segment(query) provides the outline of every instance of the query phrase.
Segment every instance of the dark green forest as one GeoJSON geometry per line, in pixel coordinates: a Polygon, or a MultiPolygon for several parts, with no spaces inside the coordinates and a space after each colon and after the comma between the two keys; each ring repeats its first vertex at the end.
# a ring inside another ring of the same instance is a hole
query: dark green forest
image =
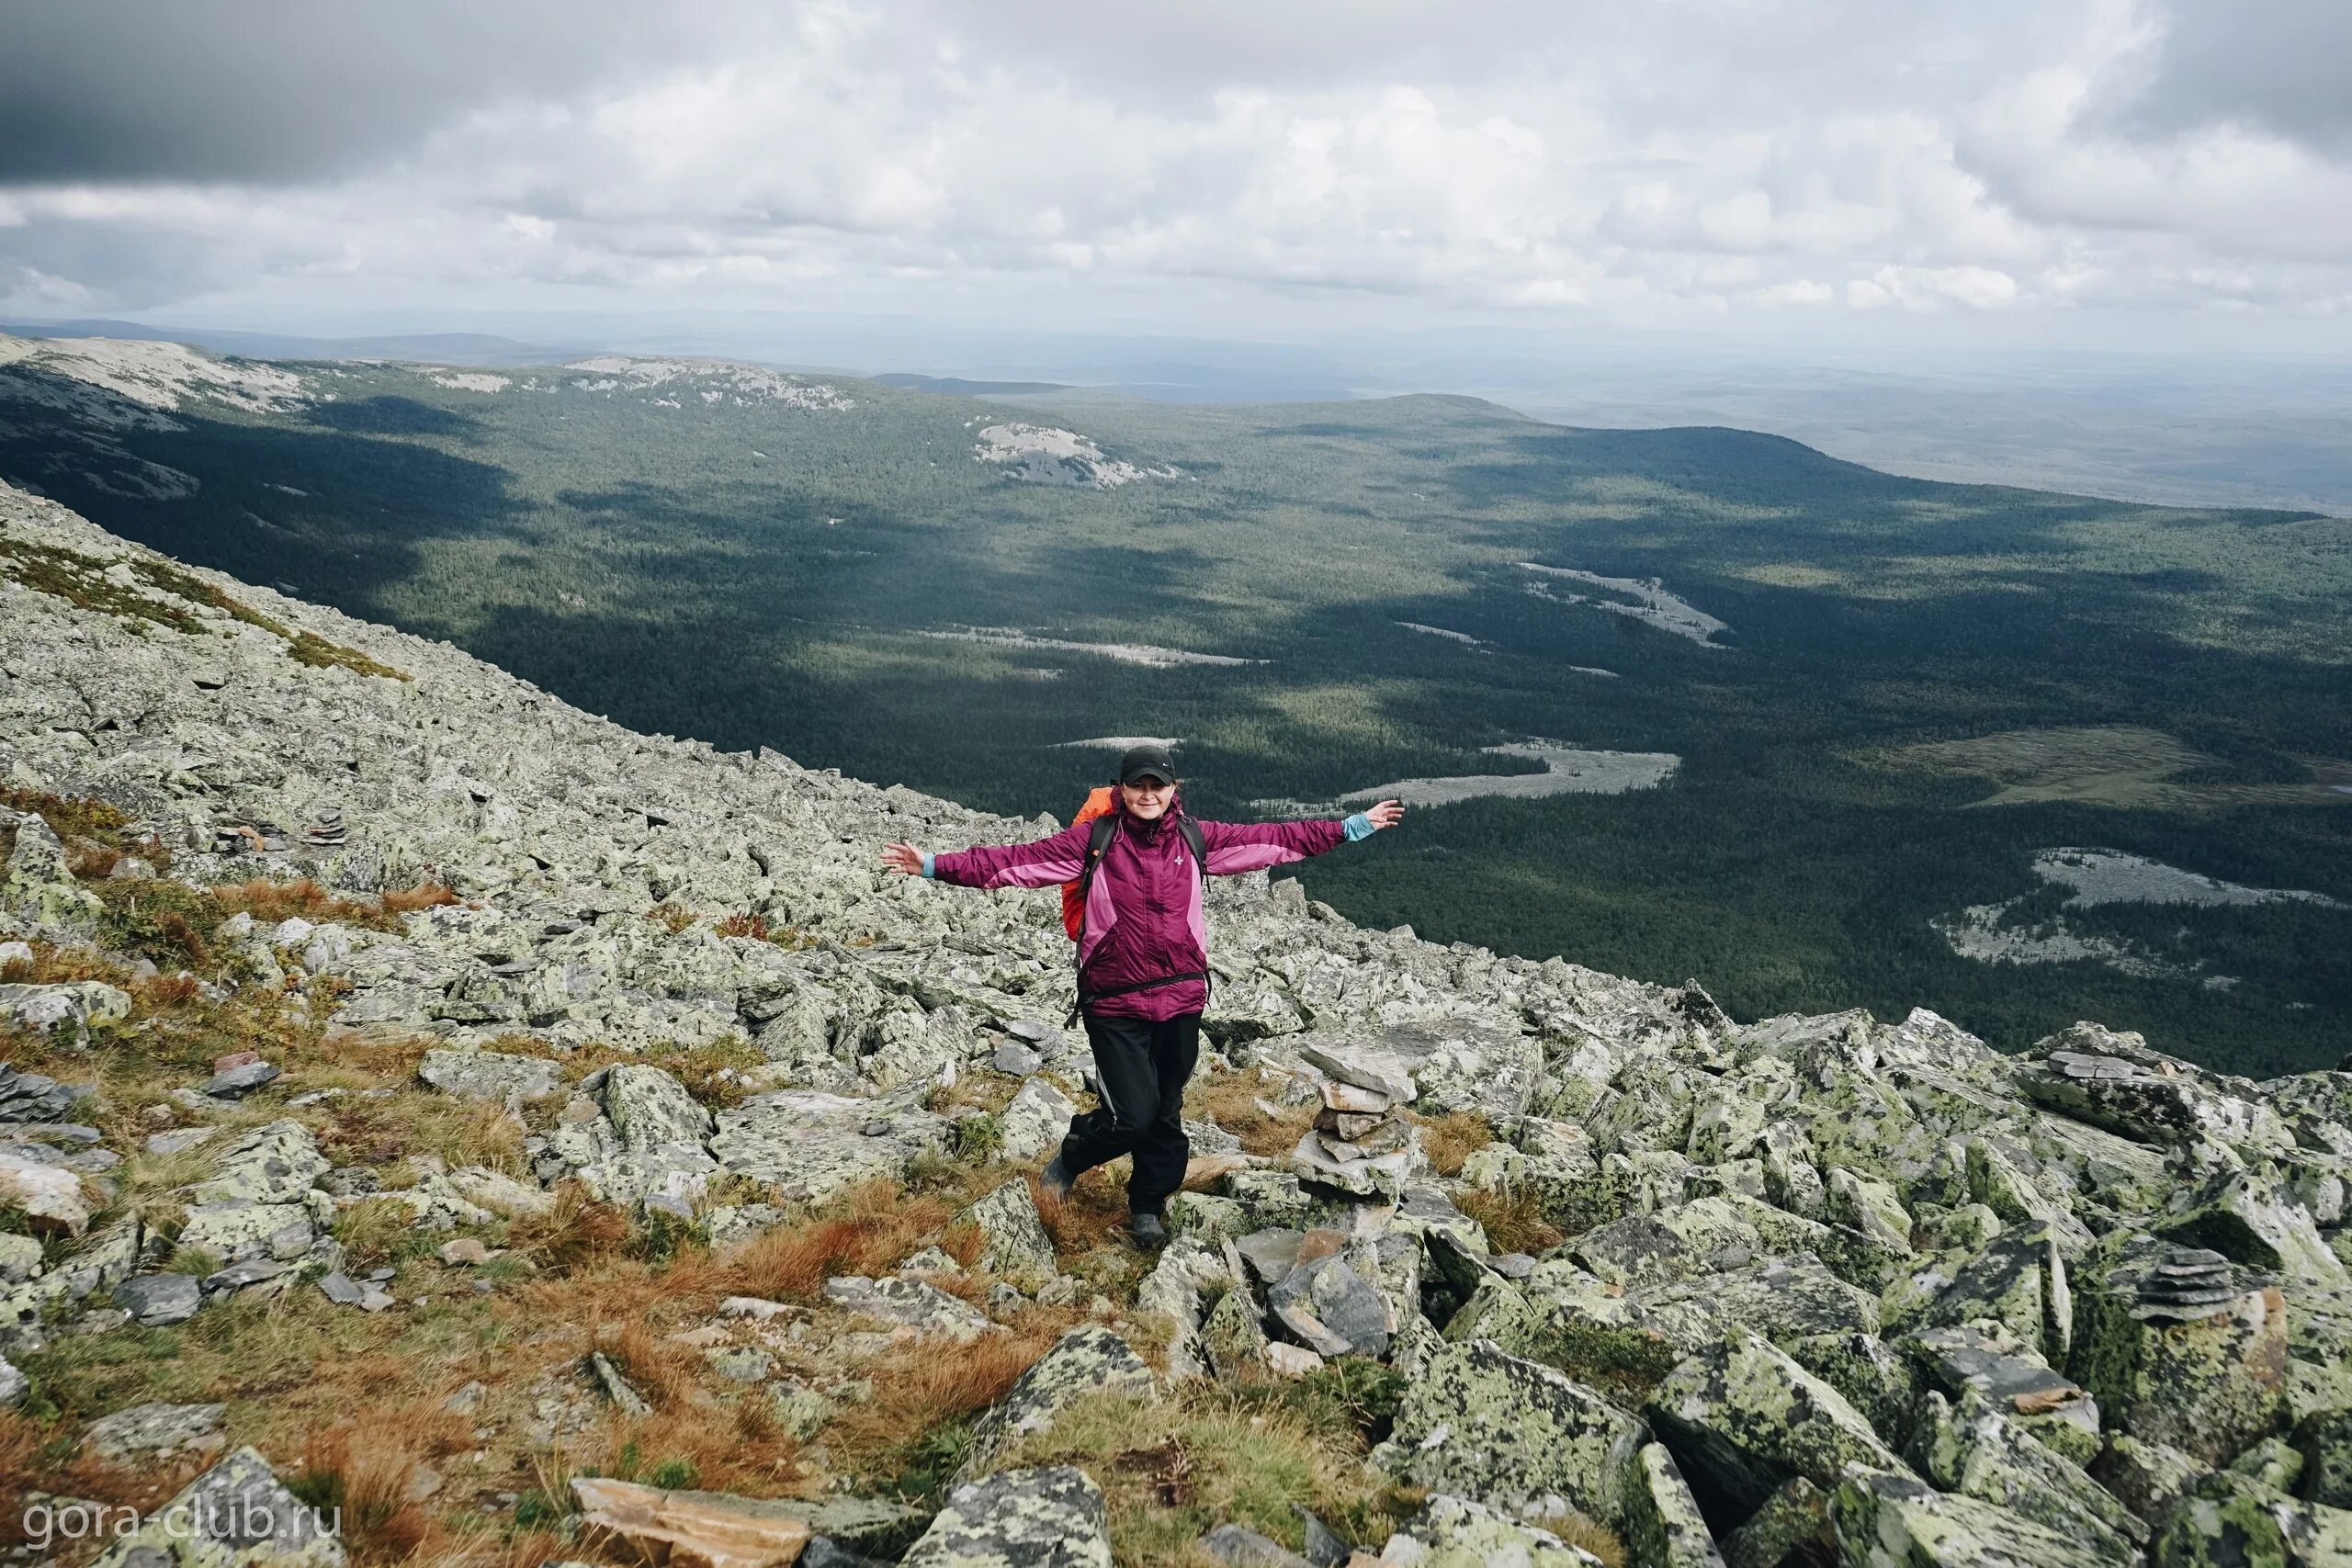
{"type": "Polygon", "coordinates": [[[1058,743],[1115,734],[1177,736],[1191,810],[1249,818],[1268,799],[1325,804],[1385,780],[1538,770],[1482,748],[1532,739],[1681,759],[1656,788],[1445,804],[1302,869],[1309,891],[1359,920],[1673,983],[1696,976],[1737,1017],[1863,1005],[1888,1018],[1926,1005],[2009,1049],[2083,1017],[2144,1032],[2159,1047],[2259,1076],[2335,1064],[2352,1044],[2352,523],[2284,513],[2183,511],[1888,477],[1781,439],[1724,430],[1577,431],[1457,397],[1237,409],[1120,402],[1071,393],[972,398],[835,379],[847,409],[752,394],[708,367],[645,384],[578,371],[518,370],[494,393],[443,385],[420,367],[309,365],[313,401],[269,415],[191,401],[164,428],[90,437],[86,413],[0,400],[0,473],[173,555],[454,643],[633,728],[751,747],[1021,815],[1069,812],[1114,755],[1058,743]],[[2309,889],[2342,903],[2068,905],[2032,874],[2037,852],[2105,847],[2256,888],[2309,889]],[[983,429],[1019,423],[1073,431],[1149,474],[1109,489],[1029,482],[973,455],[983,429]],[[2007,925],[2136,954],[2135,974],[2094,956],[2018,965],[1961,956],[1933,923],[1995,904],[2007,925]],[[1726,625],[1708,648],[1589,601],[1633,604],[1626,593],[1527,570],[1521,561],[1646,581],[1726,625]],[[974,626],[1073,642],[1144,644],[1261,661],[1147,667],[1081,651],[923,637],[974,626]],[[121,477],[134,458],[193,477],[194,493],[150,500],[121,477]]]}

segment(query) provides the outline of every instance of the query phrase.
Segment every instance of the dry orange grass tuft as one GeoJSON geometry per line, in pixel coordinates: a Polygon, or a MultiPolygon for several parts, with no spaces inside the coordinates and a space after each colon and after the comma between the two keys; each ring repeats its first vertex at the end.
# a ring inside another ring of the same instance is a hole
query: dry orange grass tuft
{"type": "Polygon", "coordinates": [[[949,1225],[954,1213],[947,1201],[938,1196],[907,1193],[892,1183],[878,1180],[848,1194],[840,1213],[767,1232],[731,1253],[723,1269],[735,1292],[774,1298],[809,1299],[828,1277],[847,1274],[872,1276],[882,1273],[949,1225]]]}
{"type": "Polygon", "coordinates": [[[470,1442],[470,1432],[461,1418],[418,1401],[366,1411],[313,1430],[304,1438],[298,1491],[313,1499],[317,1507],[340,1510],[340,1535],[347,1549],[362,1560],[409,1557],[435,1533],[434,1517],[414,1495],[417,1473],[430,1453],[452,1451],[470,1442]]]}
{"type": "Polygon", "coordinates": [[[1245,1070],[1196,1077],[1185,1096],[1188,1112],[1215,1122],[1239,1139],[1245,1150],[1255,1156],[1274,1156],[1289,1154],[1311,1124],[1317,1107],[1313,1104],[1292,1107],[1280,1104],[1276,1099],[1286,1084],[1283,1077],[1257,1070],[1245,1070]]]}
{"type": "Polygon", "coordinates": [[[550,1213],[541,1217],[519,1216],[509,1224],[506,1244],[510,1251],[529,1261],[543,1273],[560,1277],[588,1269],[621,1256],[629,1236],[628,1217],[617,1208],[594,1200],[576,1181],[565,1180],[553,1189],[557,1202],[550,1213]]]}
{"type": "Polygon", "coordinates": [[[1548,1219],[1534,1193],[1522,1189],[1507,1188],[1498,1190],[1473,1190],[1461,1194],[1456,1201],[1461,1211],[1483,1225],[1492,1248],[1498,1253],[1519,1252],[1536,1256],[1560,1244],[1565,1234],[1548,1219]]]}
{"type": "Polygon", "coordinates": [[[383,909],[396,914],[413,912],[429,908],[455,905],[459,901],[454,891],[446,886],[435,883],[424,883],[409,889],[386,891],[380,895],[379,901],[383,909]]]}
{"type": "Polygon", "coordinates": [[[1457,1177],[1470,1154],[1495,1142],[1495,1133],[1484,1115],[1476,1111],[1455,1111],[1434,1117],[1410,1116],[1420,1128],[1424,1149],[1435,1172],[1443,1177],[1457,1177]]]}
{"type": "Polygon", "coordinates": [[[846,1407],[827,1430],[827,1442],[851,1469],[870,1473],[891,1465],[906,1448],[996,1403],[1052,1345],[1069,1323],[1063,1315],[1032,1311],[1009,1333],[983,1335],[948,1355],[915,1344],[888,1352],[865,1369],[873,1390],[872,1399],[846,1407]]]}
{"type": "Polygon", "coordinates": [[[1099,1168],[1083,1174],[1068,1197],[1057,1201],[1042,1190],[1035,1177],[1030,1178],[1031,1190],[1042,1221],[1058,1256],[1064,1258],[1081,1258],[1112,1242],[1127,1212],[1123,1188],[1125,1163],[1121,1162],[1114,1168],[1099,1168]]]}
{"type": "Polygon", "coordinates": [[[1626,1560],[1624,1544],[1614,1532],[1581,1513],[1572,1512],[1536,1518],[1531,1522],[1558,1537],[1571,1547],[1578,1548],[1599,1559],[1605,1568],[1624,1568],[1626,1560]]]}

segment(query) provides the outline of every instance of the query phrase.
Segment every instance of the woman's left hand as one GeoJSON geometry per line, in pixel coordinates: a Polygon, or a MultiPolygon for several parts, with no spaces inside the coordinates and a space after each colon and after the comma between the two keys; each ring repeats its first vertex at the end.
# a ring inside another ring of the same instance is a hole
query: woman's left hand
{"type": "Polygon", "coordinates": [[[1380,802],[1367,810],[1364,814],[1375,829],[1384,829],[1395,826],[1400,821],[1404,808],[1400,801],[1392,798],[1380,802]]]}

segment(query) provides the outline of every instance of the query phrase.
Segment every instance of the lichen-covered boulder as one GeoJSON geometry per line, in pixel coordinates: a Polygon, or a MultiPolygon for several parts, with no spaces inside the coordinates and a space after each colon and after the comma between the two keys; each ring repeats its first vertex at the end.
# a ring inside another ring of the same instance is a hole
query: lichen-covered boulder
{"type": "Polygon", "coordinates": [[[834,1306],[918,1337],[965,1340],[1000,1330],[978,1310],[920,1280],[891,1278],[875,1280],[858,1276],[842,1276],[827,1280],[821,1289],[824,1299],[834,1306]]]}
{"type": "Polygon", "coordinates": [[[1730,1512],[1743,1517],[1793,1475],[1802,1475],[1826,1488],[1836,1483],[1849,1462],[1896,1473],[1908,1469],[1852,1404],[1784,1353],[1753,1334],[1736,1329],[1727,1338],[1687,1359],[1655,1391],[1646,1411],[1696,1488],[1725,1500],[1730,1512]]]}
{"type": "Polygon", "coordinates": [[[1059,1271],[1051,1239],[1046,1231],[1026,1179],[1015,1179],[1003,1183],[962,1212],[957,1221],[976,1226],[982,1239],[979,1267],[996,1273],[1022,1289],[1033,1291],[1053,1280],[1059,1271]]]}
{"type": "Polygon", "coordinates": [[[1570,1262],[1555,1260],[1537,1264],[1527,1280],[1514,1282],[1496,1276],[1482,1283],[1445,1326],[1445,1337],[1457,1342],[1484,1337],[1510,1354],[1544,1363],[1586,1381],[1647,1387],[1668,1373],[1690,1348],[1642,1318],[1637,1306],[1570,1262]]]}
{"type": "Polygon", "coordinates": [[[2309,1500],[2337,1508],[2352,1509],[2352,1408],[2324,1413],[2301,1423],[2297,1434],[2306,1463],[2303,1491],[2309,1500]]]}
{"type": "Polygon", "coordinates": [[[41,1153],[0,1146],[0,1211],[20,1215],[29,1230],[79,1236],[88,1226],[92,1214],[77,1175],[41,1153]]]}
{"type": "Polygon", "coordinates": [[[2053,1235],[2045,1227],[2007,1230],[1961,1268],[1917,1318],[1924,1326],[1950,1326],[1990,1320],[2003,1325],[2019,1343],[2056,1365],[2066,1359],[2074,1330],[2074,1303],[2066,1265],[2053,1235]]]}
{"type": "Polygon", "coordinates": [[[1971,1389],[1955,1406],[1932,1392],[1926,1395],[1909,1455],[1917,1472],[1940,1488],[1999,1505],[2069,1537],[2100,1546],[2120,1562],[2132,1557],[2147,1539],[2148,1528],[2084,1471],[2013,1425],[1982,1394],[1971,1389]]]}
{"type": "Polygon", "coordinates": [[[2244,1170],[2221,1176],[2201,1192],[2193,1205],[2157,1226],[2157,1234],[2184,1246],[2211,1249],[2236,1263],[2282,1276],[2289,1285],[2339,1289],[2352,1284],[2352,1273],[2324,1242],[2309,1210],[2270,1179],[2244,1170]]]}
{"type": "Polygon", "coordinates": [[[2283,1425],[2287,1416],[2288,1319],[2286,1298],[2278,1286],[2260,1283],[2210,1252],[2173,1247],[2151,1237],[2109,1237],[2112,1248],[2076,1281],[2075,1349],[2067,1364],[2074,1376],[2094,1395],[2110,1427],[2172,1446],[2217,1466],[2283,1425]]]}
{"type": "Polygon", "coordinates": [[[1894,1348],[1874,1335],[1851,1333],[1811,1336],[1781,1342],[1782,1348],[1804,1369],[1837,1391],[1891,1444],[1898,1444],[1908,1437],[1920,1382],[1915,1370],[1894,1348]]]}
{"type": "Polygon", "coordinates": [[[1596,1568],[1600,1560],[1545,1529],[1466,1498],[1438,1494],[1430,1498],[1380,1554],[1379,1562],[1409,1562],[1420,1568],[1596,1568]]]}
{"type": "Polygon", "coordinates": [[[2260,1479],[2225,1471],[2203,1479],[2173,1510],[2153,1552],[2157,1568],[2352,1568],[2352,1512],[2299,1500],[2260,1479]]]}
{"type": "Polygon", "coordinates": [[[1635,1455],[1649,1435],[1642,1422],[1591,1389],[1546,1366],[1510,1355],[1489,1341],[1473,1340],[1439,1349],[1403,1394],[1390,1438],[1373,1452],[1374,1465],[1403,1482],[1502,1507],[1519,1509],[1555,1499],[1605,1521],[1623,1517],[1624,1488],[1635,1455]]]}
{"type": "Polygon", "coordinates": [[[2292,1136],[2267,1105],[2221,1089],[2192,1066],[2148,1049],[2142,1035],[2082,1021],[2037,1043],[2018,1069],[2018,1086],[2030,1098],[2075,1118],[2146,1144],[2179,1145],[2202,1136],[2244,1149],[2292,1147],[2292,1136]]]}
{"type": "Polygon", "coordinates": [[[816,1091],[786,1089],[756,1095],[718,1112],[707,1147],[720,1168],[777,1187],[786,1200],[820,1203],[870,1179],[898,1179],[917,1154],[939,1151],[945,1137],[945,1120],[903,1099],[859,1099],[816,1091]]]}
{"type": "Polygon", "coordinates": [[[284,1487],[258,1450],[242,1445],[190,1483],[164,1506],[150,1513],[139,1529],[114,1537],[94,1561],[93,1568],[242,1568],[249,1564],[289,1564],[318,1568],[341,1568],[348,1558],[331,1520],[284,1487]]]}
{"type": "Polygon", "coordinates": [[[1125,1339],[1108,1328],[1091,1325],[1070,1329],[1020,1377],[1009,1392],[974,1423],[972,1446],[960,1473],[969,1478],[983,1473],[997,1454],[1016,1439],[1048,1429],[1063,1410],[1080,1398],[1099,1393],[1121,1393],[1146,1399],[1157,1397],[1151,1371],[1125,1339]]]}
{"type": "Polygon", "coordinates": [[[1204,1317],[1198,1336],[1209,1366],[1219,1380],[1230,1382],[1247,1378],[1263,1371],[1268,1340],[1261,1316],[1245,1283],[1229,1288],[1204,1317]]]}
{"type": "Polygon", "coordinates": [[[2145,1524],[2160,1529],[2168,1519],[2176,1506],[2211,1468],[2193,1457],[2171,1446],[2121,1433],[2110,1434],[2088,1467],[2095,1479],[2145,1524]]]}
{"type": "Polygon", "coordinates": [[[1831,1496],[1831,1512],[1840,1563],[1846,1568],[2118,1568],[2117,1559],[1997,1506],[1960,1494],[1943,1493],[1908,1472],[1874,1472],[1857,1465],[1845,1473],[1831,1496]]]}
{"type": "Polygon", "coordinates": [[[295,1120],[278,1120],[239,1134],[220,1147],[212,1173],[186,1190],[190,1201],[203,1203],[243,1200],[264,1204],[299,1203],[318,1178],[332,1167],[319,1151],[309,1129],[295,1120]]]}
{"type": "Polygon", "coordinates": [[[1894,1185],[1835,1167],[1826,1173],[1823,1219],[1864,1234],[1892,1250],[1907,1253],[1911,1250],[1912,1220],[1894,1185]]]}
{"type": "Polygon", "coordinates": [[[1803,1476],[1792,1477],[1747,1519],[1724,1536],[1721,1552],[1729,1568],[1779,1568],[1783,1563],[1813,1562],[1834,1552],[1829,1516],[1829,1495],[1803,1476]]]}
{"type": "Polygon", "coordinates": [[[902,1560],[902,1568],[1112,1568],[1103,1495],[1093,1481],[1074,1467],[1057,1467],[1004,1472],[955,1487],[933,1522],[902,1560]]]}
{"type": "Polygon", "coordinates": [[[1623,1287],[1685,1280],[1742,1268],[1758,1260],[1767,1250],[1760,1235],[1728,1198],[1708,1198],[1657,1213],[1634,1214],[1605,1224],[1581,1236],[1569,1249],[1574,1260],[1604,1282],[1623,1287]]]}
{"type": "Polygon", "coordinates": [[[1057,1085],[1041,1076],[1028,1078],[998,1117],[1001,1133],[1001,1157],[1020,1165],[1047,1158],[1060,1146],[1077,1112],[1077,1105],[1057,1085]]]}
{"type": "Polygon", "coordinates": [[[49,984],[0,984],[0,1023],[28,1031],[67,1033],[77,1047],[88,1045],[91,1029],[119,1022],[129,1015],[131,1004],[130,996],[118,987],[99,982],[83,981],[49,984]]]}
{"type": "Polygon", "coordinates": [[[426,1052],[418,1067],[418,1077],[444,1093],[514,1103],[552,1094],[557,1087],[557,1064],[548,1058],[488,1051],[437,1048],[426,1052]]]}
{"type": "Polygon", "coordinates": [[[1724,1568],[1724,1560],[1687,1483],[1668,1448],[1653,1441],[1639,1450],[1626,1488],[1623,1533],[1634,1561],[1664,1568],[1724,1568]]]}

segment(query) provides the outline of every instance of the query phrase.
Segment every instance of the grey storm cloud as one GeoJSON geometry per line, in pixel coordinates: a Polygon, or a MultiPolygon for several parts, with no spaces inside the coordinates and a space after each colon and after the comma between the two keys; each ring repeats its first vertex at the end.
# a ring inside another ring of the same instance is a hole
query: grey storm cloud
{"type": "Polygon", "coordinates": [[[2154,77],[2132,104],[2127,121],[2153,129],[2180,129],[2220,121],[2240,121],[2318,147],[2341,147],[2352,142],[2352,5],[2344,0],[2265,0],[2254,6],[2240,0],[2172,0],[2154,77]]]}
{"type": "Polygon", "coordinates": [[[1841,314],[2292,310],[2352,321],[2352,0],[1193,0],[1180,6],[1065,0],[697,0],[684,7],[596,0],[0,0],[0,310],[55,317],[206,299],[266,304],[605,297],[882,310],[929,299],[977,313],[1012,298],[1121,314],[1170,294],[1287,321],[1300,302],[1370,319],[1426,309],[1633,321],[1816,321],[1841,314]]]}
{"type": "Polygon", "coordinates": [[[0,183],[170,181],[278,183],[337,176],[399,154],[432,130],[476,107],[571,95],[615,74],[632,73],[716,47],[718,36],[695,22],[695,9],[607,5],[574,0],[403,0],[399,6],[321,0],[0,0],[0,183]]]}

